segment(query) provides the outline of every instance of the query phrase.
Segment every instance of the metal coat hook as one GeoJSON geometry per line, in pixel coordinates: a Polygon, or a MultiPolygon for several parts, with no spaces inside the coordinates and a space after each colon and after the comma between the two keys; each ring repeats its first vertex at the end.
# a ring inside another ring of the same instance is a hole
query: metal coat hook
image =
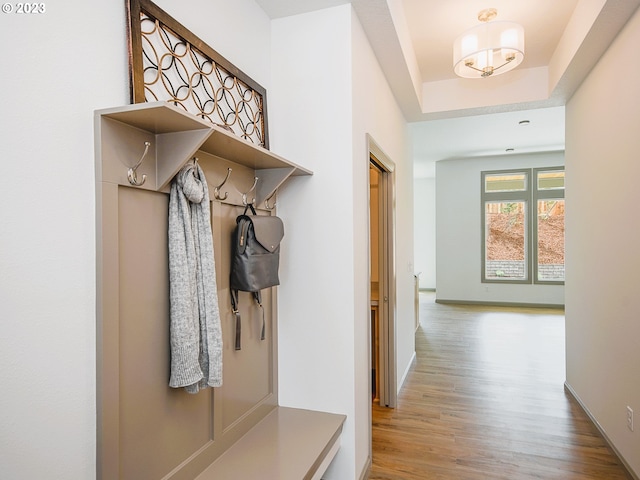
{"type": "Polygon", "coordinates": [[[224,193],[224,196],[220,196],[220,190],[225,184],[228,180],[230,177],[232,170],[232,168],[228,168],[227,171],[226,177],[224,179],[221,184],[215,187],[214,188],[213,194],[215,199],[220,200],[225,200],[228,196],[228,191],[224,193]]]}
{"type": "Polygon", "coordinates": [[[269,201],[276,195],[277,191],[277,188],[269,197],[265,199],[264,204],[266,209],[269,210],[273,210],[276,206],[277,202],[274,202],[273,205],[269,205],[269,201]]]}
{"type": "Polygon", "coordinates": [[[127,174],[130,184],[136,186],[140,186],[144,184],[146,180],[146,174],[142,174],[142,179],[140,182],[137,177],[137,170],[143,161],[147,154],[151,143],[147,141],[144,142],[145,148],[143,153],[140,159],[136,164],[136,165],[128,169],[128,173],[127,174]]]}
{"type": "Polygon", "coordinates": [[[257,177],[254,177],[254,182],[252,186],[247,192],[243,193],[242,192],[242,197],[243,205],[248,206],[246,205],[253,204],[254,204],[256,199],[255,198],[250,202],[247,201],[247,196],[256,188],[259,177],[255,176],[257,177]]]}

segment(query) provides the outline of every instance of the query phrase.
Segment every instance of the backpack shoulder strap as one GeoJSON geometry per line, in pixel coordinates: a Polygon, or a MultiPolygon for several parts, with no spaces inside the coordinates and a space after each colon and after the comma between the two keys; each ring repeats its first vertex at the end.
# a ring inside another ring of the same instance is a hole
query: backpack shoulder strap
{"type": "MultiPolygon", "coordinates": [[[[239,304],[239,294],[238,290],[230,289],[230,294],[232,306],[232,312],[235,318],[235,350],[241,350],[241,317],[238,306],[239,304]]],[[[265,320],[264,309],[262,304],[260,291],[256,292],[252,292],[254,299],[262,312],[262,319],[261,340],[265,340],[266,327],[265,320]]]]}
{"type": "Polygon", "coordinates": [[[230,289],[230,294],[232,306],[232,311],[235,317],[235,350],[241,350],[241,316],[238,307],[238,290],[230,289]]]}
{"type": "Polygon", "coordinates": [[[261,296],[260,291],[256,292],[252,292],[255,300],[261,311],[262,315],[262,325],[261,336],[261,340],[265,340],[265,318],[264,309],[261,300],[261,296]]]}

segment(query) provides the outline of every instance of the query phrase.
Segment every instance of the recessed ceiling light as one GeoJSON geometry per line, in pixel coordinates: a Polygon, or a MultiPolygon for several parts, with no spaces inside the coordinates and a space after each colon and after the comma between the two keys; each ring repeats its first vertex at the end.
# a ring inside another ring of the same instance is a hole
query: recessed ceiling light
{"type": "Polygon", "coordinates": [[[528,120],[523,120],[519,122],[519,125],[529,125],[530,123],[530,121],[528,120]]]}

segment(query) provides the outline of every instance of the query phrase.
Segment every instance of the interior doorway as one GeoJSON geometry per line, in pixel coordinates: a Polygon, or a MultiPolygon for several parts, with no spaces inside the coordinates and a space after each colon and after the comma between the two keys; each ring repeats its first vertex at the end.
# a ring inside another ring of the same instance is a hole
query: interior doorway
{"type": "Polygon", "coordinates": [[[395,313],[394,248],[394,205],[393,201],[394,195],[393,185],[394,165],[369,138],[370,150],[369,179],[369,208],[370,216],[369,220],[371,325],[371,387],[372,402],[382,406],[395,407],[397,399],[395,345],[395,313]]]}

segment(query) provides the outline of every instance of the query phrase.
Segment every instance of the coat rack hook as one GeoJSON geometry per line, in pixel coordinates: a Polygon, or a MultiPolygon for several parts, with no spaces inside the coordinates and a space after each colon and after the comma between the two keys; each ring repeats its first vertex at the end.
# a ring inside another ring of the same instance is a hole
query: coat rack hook
{"type": "Polygon", "coordinates": [[[141,181],[138,180],[137,173],[137,169],[142,163],[148,152],[151,143],[147,141],[144,142],[145,147],[144,151],[140,159],[136,164],[136,165],[128,169],[128,174],[127,172],[128,179],[130,184],[136,186],[140,186],[144,184],[146,180],[147,175],[143,173],[141,181]]]}
{"type": "Polygon", "coordinates": [[[256,188],[259,177],[255,176],[257,177],[254,177],[254,181],[252,187],[247,191],[248,192],[242,193],[242,197],[243,205],[247,206],[247,205],[251,204],[253,205],[254,204],[256,199],[254,198],[249,203],[247,200],[247,196],[256,188]]]}
{"type": "Polygon", "coordinates": [[[277,189],[273,191],[273,192],[270,196],[265,199],[264,204],[265,208],[268,210],[272,210],[276,207],[277,203],[277,202],[274,201],[273,205],[269,205],[269,201],[273,198],[274,198],[277,192],[277,189]]]}
{"type": "Polygon", "coordinates": [[[215,187],[214,188],[213,195],[214,193],[214,198],[218,200],[225,200],[228,196],[228,191],[224,193],[224,196],[220,196],[220,190],[225,184],[228,180],[230,177],[232,170],[232,168],[228,168],[227,171],[226,177],[224,179],[221,184],[215,187]]]}

